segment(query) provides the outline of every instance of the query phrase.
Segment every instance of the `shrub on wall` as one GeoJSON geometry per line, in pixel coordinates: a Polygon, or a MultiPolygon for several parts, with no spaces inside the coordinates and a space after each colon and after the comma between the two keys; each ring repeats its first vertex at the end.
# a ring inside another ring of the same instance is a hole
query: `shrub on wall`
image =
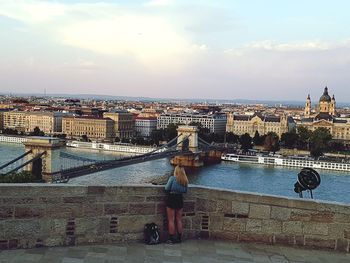
{"type": "Polygon", "coordinates": [[[17,173],[13,173],[6,175],[0,175],[0,183],[33,183],[42,182],[42,180],[37,178],[31,173],[26,171],[24,171],[17,173]]]}

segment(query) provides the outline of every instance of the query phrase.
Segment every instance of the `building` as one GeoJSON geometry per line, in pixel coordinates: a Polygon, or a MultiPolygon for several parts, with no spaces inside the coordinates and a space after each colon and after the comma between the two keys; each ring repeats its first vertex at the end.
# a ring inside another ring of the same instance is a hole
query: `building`
{"type": "Polygon", "coordinates": [[[322,127],[328,129],[331,134],[333,139],[343,141],[350,144],[350,118],[342,118],[338,117],[336,109],[336,103],[334,95],[331,98],[328,93],[328,89],[329,88],[325,87],[324,91],[320,98],[316,108],[312,111],[311,104],[311,100],[309,94],[306,101],[304,113],[304,117],[300,119],[297,123],[297,127],[303,126],[307,128],[312,131],[322,127]]]}
{"type": "Polygon", "coordinates": [[[226,129],[227,115],[218,113],[214,114],[190,114],[178,113],[180,114],[174,113],[175,114],[169,113],[165,113],[160,115],[157,119],[157,129],[163,129],[167,128],[169,124],[181,124],[188,125],[192,123],[200,123],[203,128],[207,128],[210,133],[224,134],[226,129]]]}
{"type": "Polygon", "coordinates": [[[150,137],[153,131],[157,129],[157,118],[155,117],[136,117],[135,122],[135,127],[136,135],[144,137],[150,137]]]}
{"type": "Polygon", "coordinates": [[[25,132],[26,118],[26,112],[22,111],[9,111],[3,113],[3,128],[6,129],[6,128],[18,130],[16,131],[20,132],[25,132]]]}
{"type": "Polygon", "coordinates": [[[236,115],[232,113],[228,114],[227,122],[226,131],[231,132],[237,135],[242,135],[248,133],[252,138],[257,131],[260,135],[264,135],[270,132],[275,132],[280,138],[282,134],[291,130],[295,127],[295,123],[292,117],[288,117],[283,114],[281,116],[265,115],[258,113],[251,115],[236,115]]]}
{"type": "Polygon", "coordinates": [[[117,111],[115,112],[107,112],[103,113],[103,117],[112,119],[114,122],[114,130],[115,136],[120,138],[121,139],[125,139],[123,138],[129,139],[133,137],[134,135],[135,121],[132,113],[130,113],[126,111],[117,111]]]}
{"type": "Polygon", "coordinates": [[[57,133],[61,133],[62,131],[62,120],[63,114],[60,112],[27,112],[26,115],[25,132],[33,132],[36,127],[37,127],[46,134],[51,135],[57,133]]]}
{"type": "Polygon", "coordinates": [[[75,117],[69,116],[71,117],[63,117],[62,122],[62,133],[66,134],[67,138],[76,139],[80,139],[84,136],[87,136],[88,139],[92,141],[107,141],[111,142],[115,138],[114,127],[114,121],[108,118],[95,117],[87,116],[75,117]]]}

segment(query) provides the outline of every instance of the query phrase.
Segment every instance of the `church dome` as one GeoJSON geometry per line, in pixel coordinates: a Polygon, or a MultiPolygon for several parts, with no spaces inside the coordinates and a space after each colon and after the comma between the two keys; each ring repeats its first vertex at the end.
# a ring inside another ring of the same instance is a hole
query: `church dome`
{"type": "Polygon", "coordinates": [[[319,102],[331,102],[331,98],[328,93],[328,89],[329,88],[325,87],[323,95],[320,97],[319,102]]]}

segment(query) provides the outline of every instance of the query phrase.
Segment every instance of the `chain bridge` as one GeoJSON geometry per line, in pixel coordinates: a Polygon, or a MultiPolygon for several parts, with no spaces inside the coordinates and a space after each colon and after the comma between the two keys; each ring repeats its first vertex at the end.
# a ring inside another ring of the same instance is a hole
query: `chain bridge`
{"type": "Polygon", "coordinates": [[[197,127],[191,126],[179,126],[177,136],[166,144],[159,147],[147,153],[139,155],[123,157],[107,160],[98,160],[82,156],[75,155],[64,150],[62,142],[58,138],[44,137],[31,137],[25,144],[25,153],[10,161],[0,166],[0,174],[5,175],[17,172],[21,170],[28,171],[47,182],[66,182],[71,178],[81,176],[128,165],[164,158],[172,158],[171,163],[175,165],[178,164],[195,167],[202,166],[205,158],[213,157],[213,152],[216,158],[220,158],[223,148],[208,143],[199,137],[197,127]]]}

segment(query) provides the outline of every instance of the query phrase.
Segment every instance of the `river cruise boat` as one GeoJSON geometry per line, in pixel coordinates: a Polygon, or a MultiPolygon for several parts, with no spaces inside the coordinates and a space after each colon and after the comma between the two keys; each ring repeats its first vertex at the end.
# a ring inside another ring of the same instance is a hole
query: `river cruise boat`
{"type": "Polygon", "coordinates": [[[302,168],[307,167],[315,169],[322,169],[338,171],[343,171],[350,172],[350,163],[344,160],[339,162],[326,160],[315,160],[309,157],[285,157],[278,155],[271,156],[269,155],[256,155],[252,154],[248,155],[242,154],[235,154],[231,153],[229,154],[222,155],[221,159],[226,161],[230,161],[242,163],[258,164],[267,165],[271,165],[291,167],[298,167],[302,168]]]}

